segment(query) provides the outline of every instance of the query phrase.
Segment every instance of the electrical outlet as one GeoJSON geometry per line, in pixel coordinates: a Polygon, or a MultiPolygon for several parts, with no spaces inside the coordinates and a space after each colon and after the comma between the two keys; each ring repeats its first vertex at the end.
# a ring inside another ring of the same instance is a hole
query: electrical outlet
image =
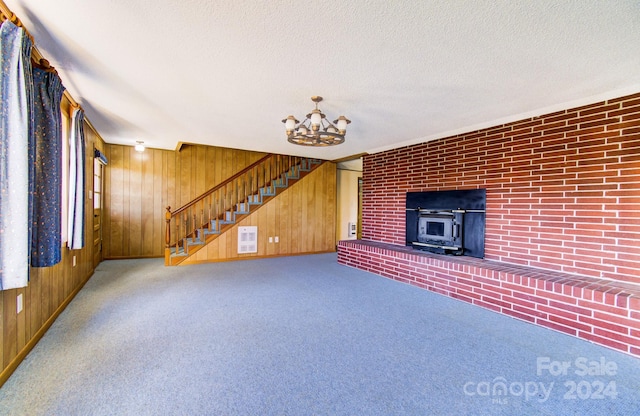
{"type": "Polygon", "coordinates": [[[276,236],[274,238],[275,243],[279,243],[279,238],[280,237],[276,236]]]}
{"type": "Polygon", "coordinates": [[[16,305],[16,313],[19,314],[23,309],[23,296],[22,294],[18,294],[17,296],[16,305]]]}
{"type": "Polygon", "coordinates": [[[269,243],[273,243],[273,237],[269,236],[271,237],[268,237],[268,241],[269,243]]]}

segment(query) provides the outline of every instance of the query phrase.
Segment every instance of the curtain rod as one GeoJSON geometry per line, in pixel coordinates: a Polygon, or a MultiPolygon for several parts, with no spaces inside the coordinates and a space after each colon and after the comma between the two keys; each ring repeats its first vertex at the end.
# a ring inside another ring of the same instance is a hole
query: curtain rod
{"type": "MultiPolygon", "coordinates": [[[[1,20],[8,20],[17,26],[23,28],[28,37],[31,39],[32,45],[32,59],[38,67],[45,70],[57,73],[54,67],[50,67],[49,61],[45,59],[36,46],[34,38],[24,26],[20,19],[10,10],[2,0],[0,0],[0,16],[1,20]]],[[[82,109],[82,108],[71,95],[65,87],[63,95],[68,100],[72,107],[78,108],[82,109]]],[[[94,131],[95,129],[91,124],[91,127],[94,131]]],[[[90,124],[85,118],[86,121],[90,124]]]]}

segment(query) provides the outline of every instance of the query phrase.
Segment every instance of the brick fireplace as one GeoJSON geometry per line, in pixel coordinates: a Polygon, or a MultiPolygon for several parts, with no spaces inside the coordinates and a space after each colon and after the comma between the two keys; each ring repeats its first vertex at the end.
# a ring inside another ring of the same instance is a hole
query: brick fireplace
{"type": "Polygon", "coordinates": [[[339,242],[338,257],[340,263],[367,270],[623,351],[640,357],[640,97],[640,93],[632,95],[419,144],[365,156],[363,162],[363,207],[362,240],[339,242]],[[486,189],[486,227],[484,259],[470,259],[415,251],[405,245],[405,199],[408,192],[477,189],[486,189]]]}

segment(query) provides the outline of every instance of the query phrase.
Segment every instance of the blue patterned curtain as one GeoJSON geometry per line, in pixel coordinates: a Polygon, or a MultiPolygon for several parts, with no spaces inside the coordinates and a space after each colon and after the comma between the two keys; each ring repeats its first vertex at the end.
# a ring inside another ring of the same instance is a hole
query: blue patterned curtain
{"type": "Polygon", "coordinates": [[[0,283],[3,290],[21,287],[28,285],[30,236],[29,231],[33,177],[33,158],[32,125],[33,103],[31,56],[31,41],[22,28],[18,27],[9,21],[4,21],[0,27],[0,139],[0,283]]]}
{"type": "Polygon", "coordinates": [[[61,231],[62,157],[61,101],[64,88],[58,75],[54,72],[49,72],[34,66],[33,70],[34,90],[34,110],[35,160],[35,192],[33,198],[33,210],[31,252],[31,265],[35,267],[50,267],[61,261],[61,231]]]}
{"type": "Polygon", "coordinates": [[[76,109],[73,114],[70,138],[69,157],[69,196],[68,227],[69,249],[80,249],[84,247],[84,204],[85,182],[85,140],[83,127],[84,121],[84,112],[80,109],[76,109]]]}

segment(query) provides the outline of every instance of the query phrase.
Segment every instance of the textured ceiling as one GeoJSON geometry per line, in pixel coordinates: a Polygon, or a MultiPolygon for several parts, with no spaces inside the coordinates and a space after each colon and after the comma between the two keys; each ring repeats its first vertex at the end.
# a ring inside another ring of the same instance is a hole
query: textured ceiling
{"type": "Polygon", "coordinates": [[[195,143],[332,159],[405,145],[640,91],[640,2],[634,1],[539,0],[347,1],[244,0],[4,0],[34,36],[38,48],[59,72],[65,86],[85,110],[88,118],[108,143],[133,145],[139,139],[149,147],[175,149],[179,142],[195,143]],[[328,148],[307,148],[287,143],[281,120],[291,113],[301,120],[313,107],[310,97],[318,94],[325,98],[320,107],[331,120],[343,114],[352,120],[345,144],[328,148]]]}

